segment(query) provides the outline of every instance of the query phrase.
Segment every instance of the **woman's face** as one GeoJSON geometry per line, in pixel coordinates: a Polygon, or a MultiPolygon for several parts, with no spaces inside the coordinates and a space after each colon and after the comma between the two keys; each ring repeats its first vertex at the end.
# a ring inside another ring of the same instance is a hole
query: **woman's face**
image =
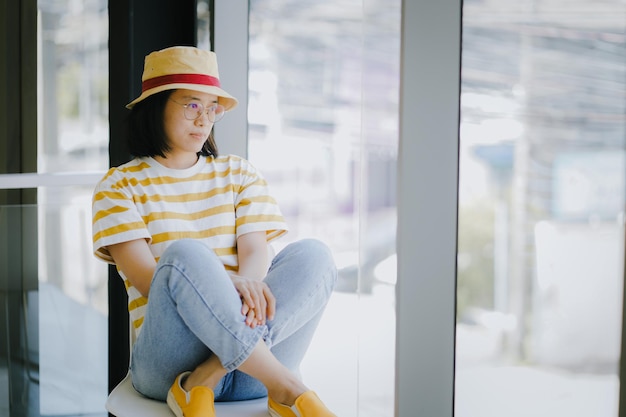
{"type": "Polygon", "coordinates": [[[180,89],[172,92],[165,107],[164,116],[164,128],[170,149],[167,154],[167,159],[184,157],[186,156],[196,158],[198,153],[202,148],[210,133],[214,123],[209,120],[206,110],[210,108],[213,104],[217,104],[218,97],[210,94],[189,90],[180,89]],[[198,118],[192,119],[201,105],[205,109],[198,118]]]}

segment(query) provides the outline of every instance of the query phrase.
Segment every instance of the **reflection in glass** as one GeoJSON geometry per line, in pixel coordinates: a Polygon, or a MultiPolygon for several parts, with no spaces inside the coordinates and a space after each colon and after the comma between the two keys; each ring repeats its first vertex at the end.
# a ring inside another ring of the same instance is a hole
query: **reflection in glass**
{"type": "Polygon", "coordinates": [[[305,382],[313,386],[339,416],[387,417],[393,414],[395,319],[395,231],[396,227],[395,174],[397,151],[400,1],[319,1],[311,4],[294,1],[251,1],[250,6],[249,57],[249,158],[264,174],[290,225],[291,232],[276,244],[282,245],[303,237],[317,237],[329,244],[334,251],[340,272],[338,285],[302,369],[305,382]]]}
{"type": "Polygon", "coordinates": [[[211,43],[211,35],[212,31],[211,24],[211,8],[212,0],[197,0],[196,7],[197,47],[206,50],[213,50],[211,43]]]}
{"type": "Polygon", "coordinates": [[[0,272],[0,295],[4,308],[0,315],[7,327],[1,326],[3,337],[2,356],[7,358],[6,363],[0,363],[0,375],[6,397],[0,408],[2,415],[21,416],[70,415],[89,415],[100,417],[106,414],[103,406],[108,392],[107,329],[107,268],[91,254],[91,200],[83,204],[76,202],[54,205],[0,206],[0,258],[2,265],[0,272]],[[43,236],[47,217],[58,219],[59,235],[43,236]]]}
{"type": "Polygon", "coordinates": [[[39,50],[39,93],[38,172],[96,171],[108,169],[108,16],[106,0],[82,1],[68,1],[38,0],[40,45],[39,50]]]}
{"type": "Polygon", "coordinates": [[[625,139],[626,45],[626,7],[622,1],[588,2],[554,2],[542,1],[464,2],[463,23],[458,260],[456,395],[456,416],[616,416],[623,280],[625,139]]]}
{"type": "MultiPolygon", "coordinates": [[[[24,415],[106,415],[103,406],[107,393],[107,267],[96,262],[91,252],[91,197],[93,186],[38,187],[37,205],[29,209],[36,232],[30,248],[37,252],[30,257],[33,266],[35,285],[25,298],[27,333],[37,370],[28,388],[20,392],[24,415]]],[[[108,4],[107,0],[73,1],[38,0],[38,88],[37,105],[38,147],[38,173],[68,173],[67,178],[87,172],[104,172],[108,167],[108,4]]],[[[17,404],[12,404],[12,410],[17,410],[17,404]]]]}
{"type": "MultiPolygon", "coordinates": [[[[38,205],[40,234],[38,239],[39,267],[38,311],[39,315],[39,367],[40,381],[39,392],[41,415],[95,414],[104,415],[103,405],[108,391],[108,343],[107,268],[93,256],[91,249],[91,198],[74,199],[63,204],[38,205]]],[[[89,197],[94,187],[63,187],[69,189],[68,193],[89,197]]],[[[40,188],[40,192],[52,192],[40,188]]]]}

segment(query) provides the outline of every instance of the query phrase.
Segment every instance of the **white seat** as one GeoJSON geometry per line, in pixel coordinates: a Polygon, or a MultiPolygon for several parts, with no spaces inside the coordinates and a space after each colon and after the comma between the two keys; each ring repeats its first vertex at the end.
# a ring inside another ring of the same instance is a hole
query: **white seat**
{"type": "Polygon", "coordinates": [[[166,403],[150,399],[141,395],[133,388],[131,378],[129,373],[113,390],[109,395],[106,402],[106,407],[107,411],[117,417],[134,416],[138,417],[142,416],[161,417],[172,417],[173,415],[166,403]]]}
{"type": "MultiPolygon", "coordinates": [[[[133,388],[130,374],[128,374],[113,390],[110,394],[106,402],[106,408],[108,412],[118,417],[170,417],[174,416],[165,402],[158,401],[150,399],[141,395],[133,388]]],[[[219,402],[215,404],[217,417],[266,417],[269,415],[267,409],[267,398],[261,398],[252,400],[232,402],[219,402]]]]}

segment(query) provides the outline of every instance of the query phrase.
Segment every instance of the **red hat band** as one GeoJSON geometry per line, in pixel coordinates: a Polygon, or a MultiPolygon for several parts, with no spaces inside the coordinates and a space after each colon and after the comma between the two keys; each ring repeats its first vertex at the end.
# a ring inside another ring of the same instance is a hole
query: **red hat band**
{"type": "Polygon", "coordinates": [[[220,83],[218,78],[202,74],[171,74],[144,80],[142,83],[142,92],[161,86],[169,84],[193,84],[220,87],[220,83]]]}

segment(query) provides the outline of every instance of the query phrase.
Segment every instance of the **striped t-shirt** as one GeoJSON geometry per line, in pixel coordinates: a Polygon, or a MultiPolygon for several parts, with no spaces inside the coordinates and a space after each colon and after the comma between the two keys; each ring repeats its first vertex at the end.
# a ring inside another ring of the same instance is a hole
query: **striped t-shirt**
{"type": "MultiPolygon", "coordinates": [[[[183,238],[190,238],[202,241],[215,252],[228,271],[236,271],[238,267],[236,244],[237,237],[250,232],[266,231],[268,242],[286,233],[287,226],[276,202],[269,194],[267,183],[259,172],[245,159],[231,155],[216,158],[201,156],[194,166],[181,170],[167,168],[152,158],[137,158],[108,172],[96,187],[93,196],[93,242],[95,256],[109,263],[115,263],[107,250],[107,246],[137,239],[146,239],[157,262],[170,243],[183,238]]],[[[121,272],[129,297],[129,313],[137,333],[142,325],[147,301],[121,272]]]]}

